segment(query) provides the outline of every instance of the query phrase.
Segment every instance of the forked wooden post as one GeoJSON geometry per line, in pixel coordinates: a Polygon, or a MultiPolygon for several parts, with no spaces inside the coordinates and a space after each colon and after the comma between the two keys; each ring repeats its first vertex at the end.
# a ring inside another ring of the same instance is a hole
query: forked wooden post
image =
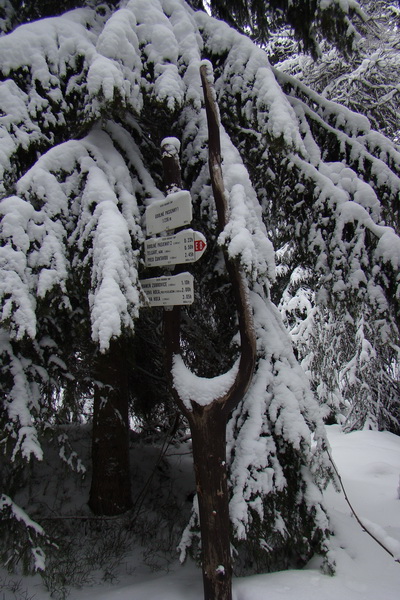
{"type": "MultiPolygon", "coordinates": [[[[241,346],[241,354],[238,374],[232,387],[228,393],[224,403],[224,409],[227,417],[243,397],[250,383],[253,374],[256,358],[256,339],[255,335],[252,309],[250,304],[248,287],[238,259],[231,259],[225,251],[224,255],[226,267],[229,275],[235,297],[236,309],[238,314],[241,346]]],[[[223,180],[222,169],[219,114],[213,88],[208,76],[206,65],[201,65],[200,72],[204,93],[209,135],[209,171],[218,218],[220,233],[228,223],[229,213],[223,180]]]]}
{"type": "MultiPolygon", "coordinates": [[[[232,562],[230,544],[229,498],[227,482],[226,459],[226,427],[229,415],[243,397],[248,388],[253,374],[256,357],[256,345],[252,311],[248,296],[248,288],[238,260],[233,260],[225,253],[226,266],[233,289],[239,321],[241,344],[241,353],[238,372],[231,387],[223,396],[216,398],[209,404],[201,406],[192,400],[190,409],[183,401],[175,388],[172,373],[174,356],[181,354],[180,341],[180,306],[175,306],[172,310],[164,312],[164,325],[167,369],[171,379],[172,391],[177,404],[188,420],[192,435],[193,455],[199,511],[202,549],[202,568],[205,600],[232,600],[232,562]]],[[[207,76],[207,66],[202,66],[200,71],[204,91],[209,133],[209,161],[211,182],[218,216],[219,228],[221,232],[228,221],[229,216],[222,175],[218,111],[211,86],[207,76]]],[[[179,165],[176,159],[176,165],[171,169],[171,161],[166,165],[169,174],[164,177],[171,184],[178,180],[177,174],[171,175],[179,165]]]]}

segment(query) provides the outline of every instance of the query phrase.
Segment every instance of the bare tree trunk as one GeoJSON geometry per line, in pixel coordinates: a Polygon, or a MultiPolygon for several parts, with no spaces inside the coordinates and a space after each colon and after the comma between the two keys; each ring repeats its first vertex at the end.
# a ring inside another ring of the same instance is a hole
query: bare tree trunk
{"type": "Polygon", "coordinates": [[[92,479],[89,500],[89,506],[96,515],[119,515],[132,507],[129,461],[129,432],[127,367],[121,342],[112,341],[110,347],[110,351],[103,355],[99,355],[96,366],[93,414],[92,449],[92,479]]]}
{"type": "Polygon", "coordinates": [[[204,595],[205,600],[231,600],[232,596],[231,586],[232,572],[232,564],[230,544],[230,526],[226,463],[226,420],[221,414],[221,408],[217,403],[204,408],[199,406],[190,416],[194,465],[196,480],[196,486],[199,510],[202,550],[202,564],[204,595]]]}

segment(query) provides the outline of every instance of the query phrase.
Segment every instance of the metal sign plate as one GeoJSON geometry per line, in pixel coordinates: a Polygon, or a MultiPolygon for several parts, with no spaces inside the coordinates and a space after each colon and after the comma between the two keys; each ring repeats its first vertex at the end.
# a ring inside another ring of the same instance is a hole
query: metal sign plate
{"type": "Polygon", "coordinates": [[[151,238],[145,241],[145,265],[151,267],[190,263],[197,261],[203,254],[207,245],[205,237],[199,232],[194,231],[190,228],[169,236],[156,238],[151,238]]]}
{"type": "Polygon", "coordinates": [[[193,303],[194,299],[194,290],[193,277],[188,271],[180,274],[172,276],[166,276],[139,280],[143,290],[147,297],[150,306],[162,306],[189,305],[193,303]]]}
{"type": "Polygon", "coordinates": [[[190,192],[183,190],[171,194],[161,201],[153,202],[146,210],[146,225],[147,235],[153,235],[179,227],[187,225],[192,221],[192,202],[190,192]]]}

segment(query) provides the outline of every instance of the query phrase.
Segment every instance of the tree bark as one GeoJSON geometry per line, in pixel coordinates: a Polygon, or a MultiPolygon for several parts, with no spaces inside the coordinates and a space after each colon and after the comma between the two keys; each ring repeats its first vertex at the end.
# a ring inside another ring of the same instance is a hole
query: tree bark
{"type": "Polygon", "coordinates": [[[93,416],[92,447],[92,479],[89,500],[89,506],[96,515],[117,515],[127,511],[132,507],[129,460],[128,374],[122,343],[112,340],[109,352],[103,355],[99,354],[96,365],[93,416]]]}
{"type": "MultiPolygon", "coordinates": [[[[226,267],[234,290],[236,309],[238,314],[241,343],[241,353],[238,373],[229,391],[224,396],[214,399],[207,407],[199,406],[195,401],[191,401],[191,409],[182,401],[172,382],[172,391],[177,404],[189,422],[192,436],[194,469],[195,469],[202,549],[202,563],[204,594],[205,600],[232,600],[232,562],[230,546],[230,533],[229,500],[226,467],[226,425],[230,414],[242,398],[250,383],[254,369],[256,357],[256,345],[252,309],[249,300],[247,284],[238,261],[232,259],[225,253],[226,267]]],[[[217,212],[220,232],[228,222],[228,208],[222,176],[218,110],[207,75],[206,67],[202,66],[200,70],[204,92],[209,134],[209,161],[211,181],[217,212]]],[[[167,370],[171,377],[174,355],[181,354],[180,339],[180,307],[174,307],[171,311],[164,311],[164,324],[167,370]]],[[[170,185],[178,179],[176,172],[179,168],[179,162],[168,162],[164,161],[164,180],[170,185]]]]}
{"type": "Polygon", "coordinates": [[[231,586],[232,572],[232,563],[230,545],[230,526],[226,462],[226,420],[221,413],[221,408],[219,404],[214,403],[207,407],[196,407],[189,417],[191,426],[193,455],[199,511],[202,551],[202,564],[204,595],[205,600],[231,600],[232,596],[231,586]]]}

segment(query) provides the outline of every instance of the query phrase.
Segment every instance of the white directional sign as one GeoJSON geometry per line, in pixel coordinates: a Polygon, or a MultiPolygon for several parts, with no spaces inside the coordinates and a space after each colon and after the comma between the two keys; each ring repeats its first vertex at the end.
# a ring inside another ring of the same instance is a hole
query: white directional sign
{"type": "Polygon", "coordinates": [[[163,266],[196,262],[203,254],[207,245],[205,237],[199,232],[194,231],[190,228],[169,236],[156,238],[151,238],[145,241],[145,262],[146,266],[163,266]]]}
{"type": "Polygon", "coordinates": [[[152,278],[140,280],[142,288],[148,299],[150,306],[162,306],[189,305],[193,303],[194,299],[194,292],[193,277],[188,271],[177,275],[152,278]]]}
{"type": "Polygon", "coordinates": [[[179,227],[190,224],[192,217],[192,203],[190,193],[183,190],[168,195],[165,199],[152,203],[146,210],[146,223],[147,235],[153,235],[179,227]]]}

